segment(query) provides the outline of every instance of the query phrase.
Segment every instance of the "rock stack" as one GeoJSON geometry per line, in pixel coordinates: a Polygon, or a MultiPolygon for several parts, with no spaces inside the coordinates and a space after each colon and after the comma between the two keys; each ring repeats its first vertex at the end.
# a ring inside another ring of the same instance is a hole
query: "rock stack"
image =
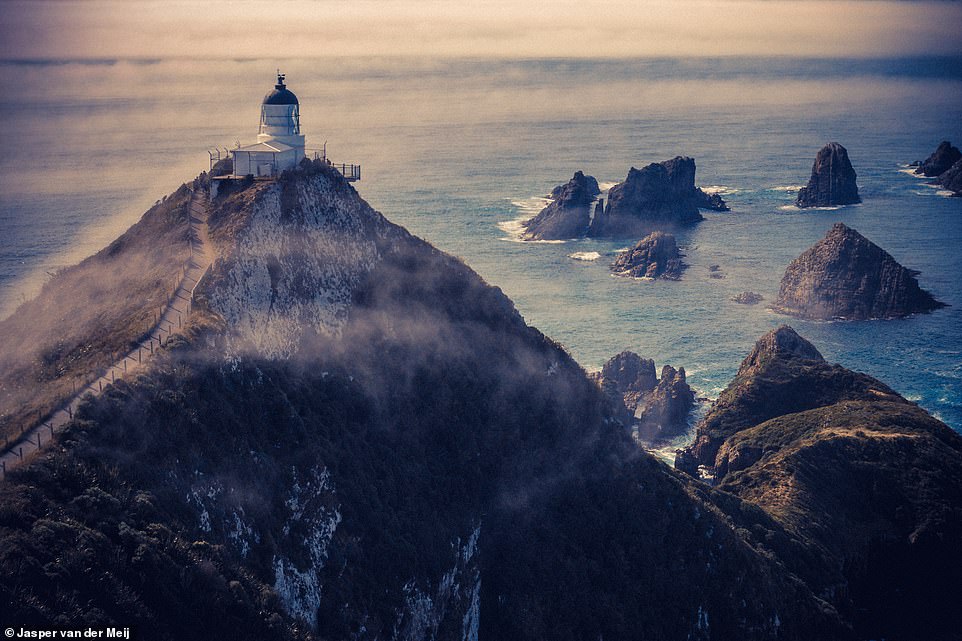
{"type": "Polygon", "coordinates": [[[633,248],[619,254],[615,261],[611,266],[611,271],[618,275],[639,278],[659,278],[673,280],[680,279],[682,270],[687,266],[682,262],[675,238],[672,234],[657,231],[650,234],[638,242],[633,248]]]}
{"type": "Polygon", "coordinates": [[[550,196],[553,201],[534,217],[523,224],[525,230],[522,236],[524,240],[559,240],[583,237],[589,226],[591,205],[600,192],[597,180],[591,176],[587,176],[581,171],[577,171],[568,183],[555,187],[550,196]]]}
{"type": "Polygon", "coordinates": [[[694,394],[687,382],[684,368],[675,369],[669,365],[663,366],[660,379],[656,378],[653,359],[645,359],[630,351],[625,351],[610,359],[594,377],[616,408],[616,413],[626,425],[635,425],[635,415],[640,416],[637,424],[639,439],[646,443],[668,439],[685,432],[688,426],[688,416],[694,404],[694,394]]]}
{"type": "Polygon", "coordinates": [[[917,161],[915,173],[934,178],[934,183],[953,193],[954,196],[962,196],[962,152],[948,141],[942,141],[934,152],[924,161],[917,161]]]}
{"type": "Polygon", "coordinates": [[[839,319],[856,320],[903,317],[913,313],[930,311],[945,306],[926,291],[921,289],[916,278],[917,273],[902,266],[889,254],[854,230],[841,223],[836,223],[823,239],[804,252],[789,265],[782,279],[778,296],[773,306],[775,312],[808,319],[824,320],[839,319]]]}
{"type": "Polygon", "coordinates": [[[914,173],[928,177],[937,177],[949,170],[954,164],[962,160],[962,152],[948,141],[942,141],[937,148],[925,161],[921,161],[914,173]]]}
{"type": "Polygon", "coordinates": [[[718,194],[709,195],[695,186],[694,181],[696,169],[694,159],[687,157],[677,157],[671,160],[650,164],[641,170],[631,167],[625,181],[614,186],[609,192],[607,205],[602,213],[595,215],[588,230],[588,236],[596,237],[619,236],[646,234],[656,229],[694,223],[703,219],[698,208],[704,208],[724,211],[729,209],[718,194]]]}
{"type": "Polygon", "coordinates": [[[799,190],[796,202],[797,207],[817,207],[854,204],[861,202],[856,182],[856,174],[849,159],[847,151],[842,145],[836,142],[832,142],[825,145],[817,154],[807,186],[799,190]]]}

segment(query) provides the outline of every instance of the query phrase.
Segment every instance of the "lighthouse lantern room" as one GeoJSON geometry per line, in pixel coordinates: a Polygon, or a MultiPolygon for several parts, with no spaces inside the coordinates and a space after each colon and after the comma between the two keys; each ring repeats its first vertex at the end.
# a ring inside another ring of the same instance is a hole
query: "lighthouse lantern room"
{"type": "Polygon", "coordinates": [[[284,85],[285,75],[278,72],[277,83],[272,91],[262,100],[259,130],[257,143],[231,150],[235,175],[253,175],[259,177],[273,176],[286,169],[296,166],[305,156],[305,137],[301,134],[298,98],[284,85]]]}

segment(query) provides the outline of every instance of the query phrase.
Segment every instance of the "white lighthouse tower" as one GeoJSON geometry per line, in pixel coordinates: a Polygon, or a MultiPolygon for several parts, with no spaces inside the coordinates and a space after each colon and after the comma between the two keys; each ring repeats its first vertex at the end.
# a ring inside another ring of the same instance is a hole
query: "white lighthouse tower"
{"type": "Polygon", "coordinates": [[[250,175],[258,177],[274,176],[284,170],[296,166],[305,156],[305,137],[301,134],[298,98],[284,85],[285,75],[278,71],[277,82],[272,91],[265,96],[262,102],[259,129],[256,144],[240,147],[231,151],[234,163],[234,174],[239,176],[250,175]]]}
{"type": "Polygon", "coordinates": [[[295,94],[288,89],[284,83],[285,75],[278,71],[277,78],[277,83],[272,91],[266,95],[262,102],[258,142],[267,143],[274,141],[283,143],[299,150],[300,158],[305,156],[305,139],[300,130],[299,103],[295,94]]]}

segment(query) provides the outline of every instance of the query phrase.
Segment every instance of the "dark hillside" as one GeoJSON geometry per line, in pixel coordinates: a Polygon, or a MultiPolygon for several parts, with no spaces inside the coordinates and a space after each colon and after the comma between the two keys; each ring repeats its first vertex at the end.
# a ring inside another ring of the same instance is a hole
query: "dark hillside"
{"type": "Polygon", "coordinates": [[[146,212],[140,221],[107,247],[76,265],[62,270],[47,282],[38,296],[20,306],[12,316],[0,322],[0,437],[13,437],[37,423],[39,415],[46,415],[57,407],[76,390],[98,377],[96,372],[106,367],[137,343],[154,321],[154,314],[166,301],[178,282],[178,272],[188,258],[188,205],[190,193],[185,185],[146,212]]]}
{"type": "Polygon", "coordinates": [[[314,163],[271,184],[246,187],[219,200],[210,225],[220,254],[188,331],[149,372],[88,403],[55,449],[0,485],[0,607],[14,619],[40,624],[95,621],[134,625],[141,639],[210,639],[218,629],[236,630],[236,638],[403,639],[729,638],[766,639],[848,638],[834,610],[775,559],[775,551],[800,548],[788,533],[762,512],[727,495],[714,495],[635,449],[601,392],[563,350],[525,323],[507,298],[461,263],[382,219],[337,175],[314,163]]]}

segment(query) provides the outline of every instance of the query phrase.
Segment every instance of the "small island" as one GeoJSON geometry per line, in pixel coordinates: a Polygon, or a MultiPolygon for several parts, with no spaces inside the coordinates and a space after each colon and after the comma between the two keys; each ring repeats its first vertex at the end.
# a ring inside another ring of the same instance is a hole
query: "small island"
{"type": "Polygon", "coordinates": [[[916,169],[914,173],[920,175],[927,177],[937,177],[949,170],[953,165],[962,160],[962,151],[955,147],[947,140],[943,140],[932,154],[924,161],[919,161],[916,169]]]}
{"type": "Polygon", "coordinates": [[[931,311],[946,306],[920,287],[916,278],[918,273],[902,266],[889,254],[854,230],[841,223],[836,223],[823,239],[804,252],[789,265],[782,279],[778,296],[772,308],[776,312],[805,319],[820,320],[844,319],[855,320],[900,318],[914,313],[931,311]]]}
{"type": "Polygon", "coordinates": [[[688,266],[682,260],[674,235],[665,232],[657,231],[650,234],[641,240],[632,248],[619,254],[611,267],[611,271],[617,275],[638,278],[676,280],[680,279],[682,271],[688,266]]]}
{"type": "Polygon", "coordinates": [[[847,149],[837,142],[830,142],[819,151],[813,164],[811,176],[806,187],[799,190],[795,205],[801,208],[856,204],[861,202],[856,181],[857,175],[849,159],[847,149]]]}
{"type": "Polygon", "coordinates": [[[935,179],[933,183],[951,192],[956,197],[962,196],[962,152],[948,141],[942,141],[934,152],[924,161],[913,163],[918,166],[914,173],[935,179]]]}
{"type": "Polygon", "coordinates": [[[607,203],[603,209],[596,212],[587,231],[588,237],[637,236],[649,233],[654,230],[693,224],[704,219],[698,209],[711,209],[719,211],[729,211],[728,206],[718,194],[709,194],[694,186],[696,164],[692,158],[680,156],[663,162],[650,164],[642,169],[631,168],[625,180],[610,189],[607,203]]]}

